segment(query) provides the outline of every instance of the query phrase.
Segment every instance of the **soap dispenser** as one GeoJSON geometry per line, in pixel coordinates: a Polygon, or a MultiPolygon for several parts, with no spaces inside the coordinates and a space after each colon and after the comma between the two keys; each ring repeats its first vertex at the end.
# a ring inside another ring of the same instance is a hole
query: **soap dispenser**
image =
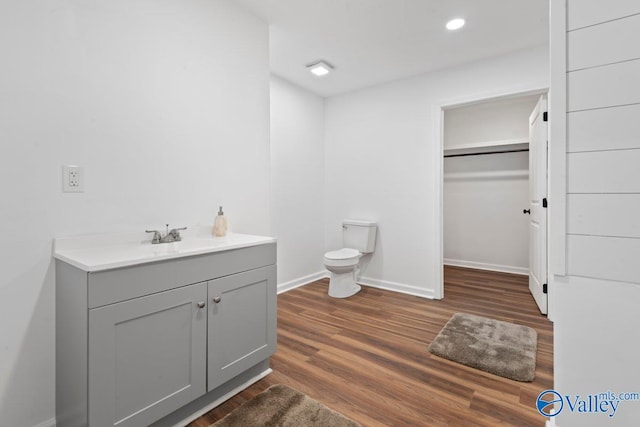
{"type": "Polygon", "coordinates": [[[222,206],[220,206],[219,211],[214,221],[213,232],[214,236],[218,237],[222,237],[226,235],[228,227],[228,223],[227,218],[224,214],[222,206]]]}

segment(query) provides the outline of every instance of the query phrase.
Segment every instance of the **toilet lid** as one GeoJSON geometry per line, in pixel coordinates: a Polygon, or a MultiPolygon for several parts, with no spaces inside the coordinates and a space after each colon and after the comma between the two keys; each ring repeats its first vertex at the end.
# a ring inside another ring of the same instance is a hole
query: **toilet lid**
{"type": "Polygon", "coordinates": [[[337,260],[353,258],[359,256],[360,252],[354,249],[344,248],[339,250],[327,252],[325,255],[326,258],[331,259],[337,260]]]}

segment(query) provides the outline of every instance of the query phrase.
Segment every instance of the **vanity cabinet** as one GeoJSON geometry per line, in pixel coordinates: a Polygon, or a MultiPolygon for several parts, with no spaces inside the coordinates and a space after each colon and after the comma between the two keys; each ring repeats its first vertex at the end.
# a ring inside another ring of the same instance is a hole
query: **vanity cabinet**
{"type": "Polygon", "coordinates": [[[268,371],[268,358],[276,349],[276,287],[275,242],[248,247],[99,271],[84,271],[59,259],[56,263],[56,400],[57,426],[120,427],[143,427],[162,422],[163,418],[186,405],[216,400],[247,382],[248,372],[268,371]]]}
{"type": "Polygon", "coordinates": [[[276,274],[274,265],[263,268],[254,270],[213,280],[208,282],[209,305],[208,332],[208,390],[210,391],[269,356],[276,350],[276,317],[274,313],[276,305],[275,278],[276,274]]]}
{"type": "Polygon", "coordinates": [[[200,283],[98,308],[89,311],[89,424],[93,426],[146,426],[183,406],[206,392],[206,351],[207,317],[206,308],[207,292],[206,283],[200,283]]]}

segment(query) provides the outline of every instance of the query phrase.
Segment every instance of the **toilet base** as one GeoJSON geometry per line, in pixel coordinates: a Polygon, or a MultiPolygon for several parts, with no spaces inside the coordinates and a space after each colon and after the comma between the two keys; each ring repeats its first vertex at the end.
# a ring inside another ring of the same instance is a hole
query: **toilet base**
{"type": "Polygon", "coordinates": [[[330,278],[329,289],[328,293],[330,297],[337,298],[346,298],[354,295],[361,290],[361,286],[356,283],[354,279],[354,274],[353,270],[346,273],[337,273],[331,272],[330,278]]]}

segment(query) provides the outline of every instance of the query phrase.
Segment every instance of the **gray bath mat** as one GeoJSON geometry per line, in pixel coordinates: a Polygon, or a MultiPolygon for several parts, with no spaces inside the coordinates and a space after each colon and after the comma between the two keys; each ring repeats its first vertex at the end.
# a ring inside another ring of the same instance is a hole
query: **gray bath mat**
{"type": "Polygon", "coordinates": [[[209,427],[262,427],[266,426],[283,427],[310,427],[314,426],[349,427],[361,427],[359,424],[330,409],[305,395],[287,386],[279,384],[273,386],[246,402],[219,421],[209,427]]]}
{"type": "Polygon", "coordinates": [[[535,374],[537,339],[537,332],[529,327],[463,313],[455,313],[429,347],[429,351],[436,355],[459,363],[517,381],[533,381],[535,374]]]}

